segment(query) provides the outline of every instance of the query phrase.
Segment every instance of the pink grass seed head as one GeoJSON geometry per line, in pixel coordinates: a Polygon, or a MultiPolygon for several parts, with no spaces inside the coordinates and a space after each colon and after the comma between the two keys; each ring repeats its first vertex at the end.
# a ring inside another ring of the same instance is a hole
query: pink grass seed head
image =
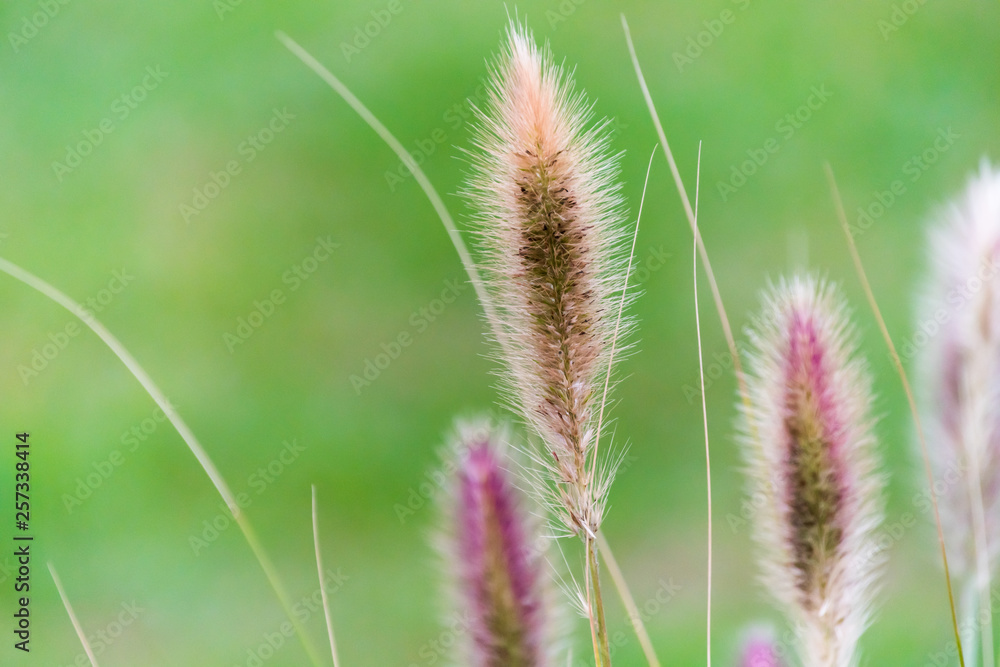
{"type": "Polygon", "coordinates": [[[752,346],[747,381],[750,405],[742,407],[741,436],[750,473],[752,497],[764,499],[753,519],[765,586],[794,625],[801,628],[799,650],[804,663],[813,667],[849,667],[857,662],[857,642],[869,623],[877,575],[884,557],[874,546],[873,536],[882,518],[881,479],[876,472],[870,379],[856,352],[855,338],[844,303],[834,285],[808,277],[797,277],[769,289],[763,297],[763,311],[749,332],[752,346]]]}
{"type": "Polygon", "coordinates": [[[548,49],[539,48],[527,29],[512,23],[508,30],[506,44],[493,67],[486,107],[478,114],[471,177],[465,192],[474,209],[489,289],[495,302],[498,322],[492,323],[501,333],[505,389],[516,412],[520,413],[543,444],[536,458],[546,472],[544,494],[569,533],[595,534],[600,524],[614,466],[592,460],[603,382],[609,364],[618,303],[614,297],[624,286],[623,230],[616,161],[608,155],[609,134],[605,123],[590,127],[591,107],[575,89],[571,77],[555,63],[548,49]]]}
{"type": "Polygon", "coordinates": [[[759,630],[755,630],[744,639],[739,659],[738,667],[785,667],[785,663],[781,660],[776,649],[773,633],[759,630]]]}
{"type": "Polygon", "coordinates": [[[544,555],[544,542],[538,537],[535,519],[527,514],[524,499],[514,483],[508,467],[505,431],[480,423],[459,427],[458,464],[450,500],[450,536],[446,567],[455,579],[459,617],[467,619],[468,633],[463,664],[479,667],[537,667],[548,665],[553,651],[551,611],[548,594],[550,577],[544,555]]]}

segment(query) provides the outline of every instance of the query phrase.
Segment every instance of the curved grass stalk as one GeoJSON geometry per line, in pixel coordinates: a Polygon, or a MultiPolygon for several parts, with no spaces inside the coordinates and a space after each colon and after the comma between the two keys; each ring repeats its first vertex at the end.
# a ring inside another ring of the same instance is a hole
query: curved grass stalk
{"type": "MultiPolygon", "coordinates": [[[[281,31],[276,31],[276,37],[286,48],[334,90],[386,144],[412,173],[440,219],[448,234],[490,323],[497,322],[494,305],[484,286],[478,270],[451,215],[440,196],[422,169],[398,140],[358,98],[338,78],[288,35],[281,31]]],[[[507,349],[504,334],[500,327],[493,326],[493,334],[502,348],[507,349]]]]}
{"type": "Polygon", "coordinates": [[[699,143],[695,204],[693,209],[644,77],[625,16],[621,14],[621,20],[632,63],[649,112],[665,154],[693,234],[695,250],[694,272],[696,323],[698,332],[699,368],[701,375],[701,393],[706,444],[706,465],[708,508],[708,560],[707,641],[706,652],[707,666],[711,666],[711,598],[712,576],[712,533],[711,470],[707,423],[707,407],[706,403],[700,329],[697,300],[697,254],[700,253],[713,298],[723,329],[729,351],[733,361],[740,392],[745,409],[750,412],[751,405],[740,358],[731,327],[705,246],[698,227],[697,212],[700,177],[701,144],[699,143]]]}
{"type": "Polygon", "coordinates": [[[699,142],[698,158],[696,174],[696,187],[694,215],[695,219],[695,238],[692,249],[693,259],[693,283],[700,380],[705,444],[707,495],[707,511],[708,517],[707,526],[708,540],[707,555],[708,559],[707,568],[707,626],[706,653],[707,667],[711,667],[712,587],[713,561],[712,502],[711,465],[708,429],[707,406],[705,394],[704,366],[699,313],[697,281],[697,269],[698,207],[700,183],[701,142],[699,142]]]}
{"type": "MultiPolygon", "coordinates": [[[[659,139],[666,155],[677,190],[685,210],[712,294],[734,368],[743,407],[748,415],[752,413],[752,403],[750,399],[739,351],[736,345],[729,319],[723,303],[714,272],[697,223],[696,211],[692,207],[673,155],[644,77],[637,55],[626,18],[621,14],[622,25],[634,70],[659,139]]],[[[705,401],[704,388],[702,386],[702,400],[705,401]]],[[[762,493],[769,493],[768,489],[762,489],[762,493]]],[[[699,170],[700,168],[700,147],[699,149],[699,170]]],[[[755,432],[752,436],[756,438],[755,432]]]]}
{"type": "Polygon", "coordinates": [[[319,666],[320,661],[302,626],[292,611],[291,601],[270,559],[251,525],[222,476],[193,433],[164,394],[136,360],[108,329],[78,304],[52,285],[8,260],[0,258],[0,270],[37,291],[64,308],[78,318],[104,342],[134,376],[160,408],[188,446],[220,494],[241,530],[297,634],[313,665],[319,666]]]}
{"type": "Polygon", "coordinates": [[[56,588],[84,650],[93,667],[98,667],[98,663],[92,648],[80,623],[65,592],[60,579],[52,562],[48,562],[47,565],[56,588]]]}
{"type": "Polygon", "coordinates": [[[322,601],[334,667],[339,667],[339,663],[332,620],[326,587],[320,547],[318,520],[317,499],[316,486],[312,484],[312,522],[316,561],[322,601]]]}
{"type": "Polygon", "coordinates": [[[608,542],[603,533],[599,532],[597,536],[597,542],[601,553],[603,554],[606,566],[625,607],[631,623],[650,667],[661,667],[636,603],[630,591],[626,581],[608,542]]]}
{"type": "Polygon", "coordinates": [[[725,310],[714,273],[704,243],[697,226],[696,217],[668,142],[639,63],[626,18],[622,13],[621,20],[634,69],[649,112],[665,154],[700,254],[703,266],[712,292],[713,298],[734,365],[744,405],[748,408],[750,404],[741,362],[728,316],[725,310]]]}
{"type": "Polygon", "coordinates": [[[831,166],[827,163],[825,169],[839,222],[846,237],[856,271],[881,333],[888,347],[893,363],[902,383],[916,429],[928,482],[943,565],[952,623],[960,664],[965,667],[965,662],[958,624],[954,594],[952,586],[942,526],[935,487],[935,482],[922,425],[908,378],[874,296],[872,289],[850,230],[839,189],[831,166]]]}

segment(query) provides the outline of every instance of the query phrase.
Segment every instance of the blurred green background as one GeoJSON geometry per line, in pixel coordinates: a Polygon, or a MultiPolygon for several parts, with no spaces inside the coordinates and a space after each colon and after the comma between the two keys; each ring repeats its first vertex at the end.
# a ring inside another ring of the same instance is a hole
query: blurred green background
{"type": "MultiPolygon", "coordinates": [[[[478,305],[468,287],[441,312],[433,301],[465,274],[441,225],[413,178],[397,179],[399,160],[347,105],[274,38],[283,29],[335,72],[414,153],[457,217],[467,213],[459,197],[469,130],[464,115],[514,9],[575,71],[602,116],[615,118],[626,197],[635,212],[654,132],[631,68],[618,16],[627,13],[645,73],[682,171],[692,189],[697,143],[703,141],[700,222],[734,326],[742,329],[765,281],[804,263],[842,284],[853,303],[876,380],[882,449],[890,473],[888,521],[914,513],[918,524],[894,540],[880,613],[863,641],[868,664],[923,664],[949,643],[948,612],[929,519],[913,507],[919,483],[904,400],[854,276],[823,175],[824,159],[835,167],[851,219],[899,179],[905,187],[858,238],[890,328],[900,342],[913,336],[913,289],[924,267],[923,229],[933,211],[961,188],[983,156],[1000,156],[1000,6],[996,1],[767,3],[751,0],[696,2],[424,2],[49,2],[0,5],[0,253],[82,301],[94,299],[101,319],[149,371],[185,417],[233,488],[253,501],[248,512],[297,601],[317,590],[309,512],[310,483],[319,486],[323,550],[329,568],[343,580],[331,600],[344,665],[427,665],[443,663],[439,571],[429,539],[437,520],[432,504],[417,500],[455,415],[494,409],[498,400],[478,305]],[[358,388],[350,380],[405,331],[413,340],[369,385],[358,388]],[[772,137],[779,148],[742,183],[732,175],[772,137]],[[830,93],[791,134],[785,117],[806,104],[816,87],[830,93]],[[258,307],[270,313],[245,341],[230,339],[258,307]],[[310,262],[319,239],[336,245],[325,261],[310,262]],[[286,440],[305,448],[278,465],[286,440]],[[419,506],[400,520],[397,505],[419,506]]],[[[87,634],[116,633],[99,658],[102,665],[246,665],[284,617],[236,526],[206,534],[206,522],[226,524],[219,497],[173,427],[156,421],[155,405],[118,360],[90,331],[63,338],[70,314],[6,275],[0,279],[0,344],[1,554],[11,554],[14,433],[32,433],[32,652],[27,659],[13,648],[11,558],[0,555],[0,664],[73,665],[81,649],[43,563],[55,562],[87,634]]],[[[690,235],[663,156],[655,160],[637,251],[641,282],[634,353],[622,363],[615,428],[633,458],[613,488],[606,529],[641,606],[649,602],[648,626],[664,664],[700,664],[704,651],[705,487],[693,310],[690,235]],[[665,583],[681,587],[667,604],[654,602],[665,583]]],[[[730,664],[747,624],[779,621],[755,582],[748,527],[739,523],[744,487],[733,437],[735,383],[725,363],[725,341],[703,283],[703,324],[714,469],[716,543],[714,652],[718,664],[730,664]]],[[[616,664],[643,664],[618,605],[610,604],[611,631],[623,633],[616,664]]],[[[290,639],[264,664],[305,665],[305,654],[290,639]]],[[[322,647],[324,621],[310,613],[306,628],[322,647]]],[[[577,624],[577,657],[587,659],[585,627],[577,624]]]]}

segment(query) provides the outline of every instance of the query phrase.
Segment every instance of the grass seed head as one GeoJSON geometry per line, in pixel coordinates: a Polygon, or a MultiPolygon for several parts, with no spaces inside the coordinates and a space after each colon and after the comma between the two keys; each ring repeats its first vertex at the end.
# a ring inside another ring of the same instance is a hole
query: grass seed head
{"type": "Polygon", "coordinates": [[[614,295],[624,288],[623,232],[616,163],[609,155],[606,124],[590,125],[591,107],[575,90],[571,77],[555,63],[547,49],[540,49],[526,29],[513,23],[508,29],[506,45],[493,67],[487,107],[479,113],[471,180],[465,190],[475,209],[490,289],[497,307],[498,327],[505,339],[502,351],[506,389],[512,403],[543,443],[537,458],[547,472],[544,481],[554,505],[570,533],[596,533],[603,517],[604,499],[614,469],[606,463],[595,465],[589,456],[594,446],[604,375],[608,367],[617,306],[614,295]]]}
{"type": "Polygon", "coordinates": [[[795,624],[802,627],[800,650],[804,664],[816,667],[848,667],[857,663],[857,641],[868,625],[877,575],[884,556],[874,547],[873,535],[882,518],[881,479],[876,472],[870,379],[856,352],[855,337],[843,301],[833,285],[808,277],[797,277],[769,289],[763,297],[763,311],[749,332],[752,348],[747,380],[751,405],[743,408],[742,438],[754,492],[761,492],[767,500],[755,516],[755,534],[760,547],[764,583],[795,624]]]}

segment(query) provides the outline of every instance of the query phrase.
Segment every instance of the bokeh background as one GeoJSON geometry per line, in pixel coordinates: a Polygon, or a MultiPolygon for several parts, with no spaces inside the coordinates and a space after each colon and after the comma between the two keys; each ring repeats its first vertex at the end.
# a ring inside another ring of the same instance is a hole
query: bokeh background
{"type": "MultiPolygon", "coordinates": [[[[454,416],[496,409],[498,399],[478,304],[467,286],[442,310],[434,300],[466,276],[436,215],[396,157],[338,96],[278,43],[273,32],[284,29],[344,81],[421,161],[459,220],[469,107],[514,10],[571,66],[601,115],[614,119],[628,204],[635,212],[654,133],[628,58],[618,13],[627,13],[644,70],[680,165],[692,190],[697,143],[703,140],[701,225],[734,326],[742,329],[766,281],[804,264],[842,284],[855,306],[865,352],[876,375],[878,431],[888,472],[888,521],[917,518],[893,540],[881,611],[863,642],[867,664],[920,665],[949,644],[948,612],[930,524],[912,501],[920,486],[903,397],[854,275],[822,172],[825,159],[835,167],[852,222],[898,179],[905,190],[874,217],[858,241],[892,332],[901,343],[914,335],[913,292],[925,266],[924,228],[933,211],[959,190],[984,156],[1000,156],[1000,5],[994,1],[765,3],[755,0],[650,3],[577,0],[466,3],[452,0],[311,2],[16,2],[0,5],[0,253],[82,301],[94,298],[101,319],[135,355],[178,407],[235,491],[251,498],[248,512],[296,600],[317,590],[309,514],[310,483],[319,487],[323,547],[328,567],[342,579],[331,601],[344,665],[431,665],[445,662],[439,571],[429,539],[437,520],[433,501],[422,499],[454,416]],[[402,332],[413,341],[365,387],[351,383],[402,332]],[[732,192],[720,190],[747,159],[773,137],[780,149],[732,192]],[[276,289],[284,300],[238,345],[226,338],[276,289]],[[314,253],[319,239],[338,245],[298,286],[288,273],[314,253]],[[790,135],[778,125],[807,102],[815,86],[830,93],[790,135]],[[288,440],[305,449],[275,466],[288,440]],[[218,176],[233,161],[239,174],[218,176]]],[[[14,433],[32,433],[32,652],[13,651],[11,558],[0,555],[1,664],[73,665],[82,652],[44,565],[55,563],[87,633],[117,634],[101,647],[103,665],[247,665],[284,618],[237,527],[207,533],[206,523],[226,524],[218,495],[172,426],[156,420],[155,405],[122,365],[90,331],[61,338],[73,317],[26,286],[2,276],[0,283],[1,554],[11,554],[14,433]]],[[[615,427],[631,458],[613,489],[606,526],[664,664],[696,665],[703,661],[706,515],[689,232],[663,156],[655,159],[637,251],[640,287],[634,352],[622,364],[615,427]]],[[[717,664],[731,664],[742,632],[753,623],[780,623],[756,582],[748,527],[738,520],[745,497],[733,432],[735,386],[719,324],[702,283],[708,407],[714,460],[716,543],[714,648],[717,664]]],[[[612,632],[623,631],[616,664],[643,664],[619,606],[610,603],[612,632]]],[[[305,665],[300,645],[289,639],[264,664],[305,665]]],[[[324,621],[312,613],[305,626],[322,647],[324,621]]],[[[587,657],[585,627],[577,624],[578,658],[587,657]]]]}

